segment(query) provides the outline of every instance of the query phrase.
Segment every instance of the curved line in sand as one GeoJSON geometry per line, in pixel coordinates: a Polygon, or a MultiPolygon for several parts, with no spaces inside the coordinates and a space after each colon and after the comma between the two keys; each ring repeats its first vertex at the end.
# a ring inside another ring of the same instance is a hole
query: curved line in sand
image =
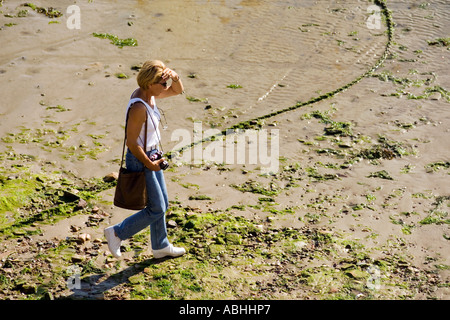
{"type": "MultiPolygon", "coordinates": [[[[339,93],[346,90],[362,80],[364,78],[369,76],[385,61],[392,43],[394,29],[394,25],[390,11],[387,7],[386,0],[375,0],[374,3],[382,9],[381,12],[385,16],[388,35],[388,40],[385,46],[384,52],[382,55],[370,69],[352,81],[339,88],[304,102],[299,102],[293,106],[276,111],[256,118],[240,122],[230,127],[225,129],[220,133],[203,139],[185,146],[177,150],[171,151],[166,154],[167,158],[172,158],[173,154],[180,153],[196,145],[214,140],[219,137],[224,136],[234,130],[235,131],[241,129],[249,129],[256,126],[260,120],[263,120],[290,111],[333,97],[339,93]]],[[[271,89],[266,94],[266,95],[270,93],[271,89]]]]}

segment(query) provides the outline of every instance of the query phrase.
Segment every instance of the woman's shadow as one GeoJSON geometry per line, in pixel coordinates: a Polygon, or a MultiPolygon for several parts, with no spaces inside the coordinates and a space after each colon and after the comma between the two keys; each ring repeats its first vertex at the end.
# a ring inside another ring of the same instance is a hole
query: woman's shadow
{"type": "MultiPolygon", "coordinates": [[[[105,292],[128,281],[131,276],[138,274],[144,271],[144,269],[150,266],[159,264],[165,261],[174,258],[172,257],[159,258],[161,259],[150,258],[144,261],[135,263],[117,273],[107,275],[106,273],[90,275],[85,277],[80,276],[79,281],[72,284],[70,287],[72,294],[67,296],[61,297],[61,299],[86,300],[99,300],[104,299],[105,292]]],[[[118,294],[115,299],[124,299],[118,294]]],[[[113,298],[114,299],[114,294],[112,294],[113,298]]]]}

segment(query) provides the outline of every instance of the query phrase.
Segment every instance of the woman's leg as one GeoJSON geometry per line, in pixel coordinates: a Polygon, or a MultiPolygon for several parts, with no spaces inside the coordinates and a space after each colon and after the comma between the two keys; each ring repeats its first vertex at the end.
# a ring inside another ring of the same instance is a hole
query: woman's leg
{"type": "Polygon", "coordinates": [[[152,183],[147,183],[148,201],[146,209],[152,218],[150,224],[152,250],[156,250],[167,247],[169,243],[167,236],[165,213],[168,207],[168,200],[167,191],[164,180],[163,171],[150,171],[152,183]]]}
{"type": "MultiPolygon", "coordinates": [[[[168,207],[168,200],[167,191],[162,171],[151,171],[145,167],[146,184],[148,197],[148,202],[146,208],[125,219],[120,223],[114,226],[115,235],[123,241],[150,225],[152,249],[156,250],[164,248],[169,245],[166,226],[165,213],[168,207]]],[[[143,169],[143,166],[131,153],[127,154],[127,167],[129,170],[138,171],[143,169]]]]}

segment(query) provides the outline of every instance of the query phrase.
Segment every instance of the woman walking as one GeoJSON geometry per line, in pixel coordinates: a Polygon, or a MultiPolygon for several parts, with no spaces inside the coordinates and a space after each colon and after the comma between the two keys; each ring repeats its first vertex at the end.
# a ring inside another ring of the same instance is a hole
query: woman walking
{"type": "Polygon", "coordinates": [[[140,171],[145,170],[146,187],[148,196],[147,205],[144,209],[127,218],[120,223],[105,229],[104,233],[107,240],[109,249],[116,258],[121,256],[120,247],[122,241],[132,236],[150,225],[152,251],[155,258],[160,258],[168,256],[176,257],[184,254],[186,249],[175,247],[169,243],[167,236],[165,213],[168,208],[168,197],[163,172],[160,167],[164,159],[151,161],[149,157],[158,151],[157,147],[160,140],[159,123],[161,116],[156,105],[155,99],[162,99],[183,93],[183,85],[177,73],[166,67],[163,62],[156,60],[145,62],[137,77],[139,88],[134,91],[128,104],[127,111],[128,115],[127,124],[127,139],[126,144],[128,148],[126,156],[126,168],[131,171],[140,171]],[[172,84],[168,87],[167,80],[172,79],[172,84]],[[144,141],[148,141],[146,147],[144,152],[144,141]],[[147,119],[147,130],[144,128],[147,119]],[[147,131],[147,139],[144,138],[147,131]]]}

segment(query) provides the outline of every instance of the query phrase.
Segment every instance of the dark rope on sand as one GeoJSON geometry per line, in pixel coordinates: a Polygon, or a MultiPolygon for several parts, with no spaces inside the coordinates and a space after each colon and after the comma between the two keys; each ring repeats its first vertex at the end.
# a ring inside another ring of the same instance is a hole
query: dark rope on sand
{"type": "Polygon", "coordinates": [[[216,140],[218,138],[239,130],[250,129],[260,127],[260,121],[306,106],[310,105],[323,100],[333,97],[339,93],[345,91],[365,78],[371,76],[376,69],[384,63],[389,53],[392,44],[394,31],[394,23],[392,19],[391,11],[387,7],[386,0],[375,0],[374,3],[381,8],[381,12],[384,16],[386,20],[388,39],[383,54],[370,69],[352,81],[339,88],[332,91],[311,99],[305,102],[299,102],[293,106],[270,113],[250,120],[244,121],[227,128],[215,135],[207,137],[199,141],[194,142],[177,150],[171,151],[166,154],[166,157],[171,158],[175,155],[202,143],[216,140]]]}

